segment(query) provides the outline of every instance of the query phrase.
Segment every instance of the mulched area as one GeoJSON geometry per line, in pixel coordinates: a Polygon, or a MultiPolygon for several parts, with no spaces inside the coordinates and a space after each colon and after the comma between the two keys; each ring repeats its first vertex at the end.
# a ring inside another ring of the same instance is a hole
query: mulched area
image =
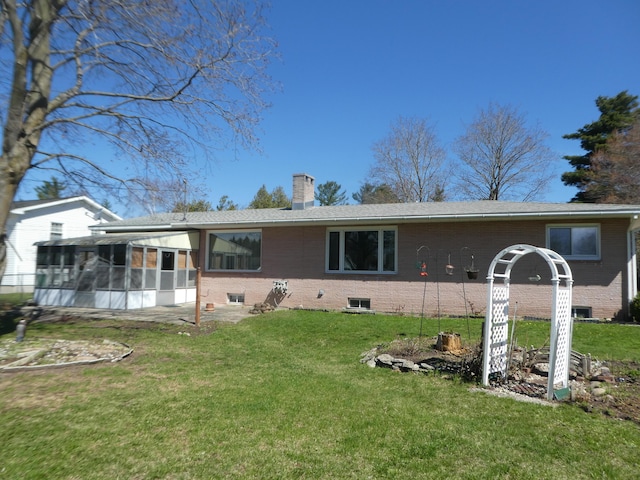
{"type": "MultiPolygon", "coordinates": [[[[597,396],[589,393],[589,389],[579,389],[579,393],[574,400],[575,404],[586,412],[603,415],[616,419],[630,421],[640,425],[640,362],[609,361],[600,363],[609,369],[611,376],[606,382],[601,383],[607,394],[597,396]]],[[[480,349],[464,348],[456,352],[438,351],[435,347],[437,338],[427,339],[426,344],[418,345],[414,339],[404,339],[393,342],[378,348],[378,353],[388,353],[397,358],[409,360],[417,364],[426,362],[444,375],[456,374],[473,383],[479,383],[482,361],[480,349]]],[[[498,385],[501,391],[534,398],[546,399],[546,390],[547,378],[542,371],[524,375],[516,375],[517,379],[512,378],[498,385]]],[[[586,384],[590,383],[592,379],[581,379],[572,374],[571,381],[586,384]]]]}

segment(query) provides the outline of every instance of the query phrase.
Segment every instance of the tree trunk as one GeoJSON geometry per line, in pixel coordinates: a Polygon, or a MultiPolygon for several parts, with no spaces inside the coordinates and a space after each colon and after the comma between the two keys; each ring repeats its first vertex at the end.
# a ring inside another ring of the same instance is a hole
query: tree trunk
{"type": "Polygon", "coordinates": [[[19,185],[30,166],[39,144],[42,133],[42,125],[47,115],[53,73],[50,64],[50,31],[59,9],[63,7],[64,2],[51,2],[51,0],[38,0],[33,3],[28,29],[30,34],[28,38],[23,37],[23,29],[27,28],[16,9],[10,8],[3,12],[12,25],[14,52],[11,87],[3,132],[2,151],[0,158],[0,279],[6,269],[7,237],[6,228],[11,206],[19,185]]]}

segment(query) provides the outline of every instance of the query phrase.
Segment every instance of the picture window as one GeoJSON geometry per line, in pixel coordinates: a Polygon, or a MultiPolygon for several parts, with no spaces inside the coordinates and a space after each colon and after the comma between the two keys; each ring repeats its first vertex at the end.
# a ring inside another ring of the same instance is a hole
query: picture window
{"type": "Polygon", "coordinates": [[[353,273],[395,273],[397,262],[397,228],[375,228],[365,227],[357,229],[332,229],[328,231],[327,243],[326,266],[328,272],[353,273]]]}

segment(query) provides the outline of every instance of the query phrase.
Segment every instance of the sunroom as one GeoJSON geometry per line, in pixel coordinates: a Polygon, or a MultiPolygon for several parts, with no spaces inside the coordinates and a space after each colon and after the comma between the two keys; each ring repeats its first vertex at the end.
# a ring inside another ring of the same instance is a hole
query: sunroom
{"type": "Polygon", "coordinates": [[[157,234],[114,234],[37,242],[36,286],[34,293],[34,301],[41,306],[66,306],[125,310],[163,305],[172,305],[195,301],[199,236],[198,232],[178,232],[157,234]]]}

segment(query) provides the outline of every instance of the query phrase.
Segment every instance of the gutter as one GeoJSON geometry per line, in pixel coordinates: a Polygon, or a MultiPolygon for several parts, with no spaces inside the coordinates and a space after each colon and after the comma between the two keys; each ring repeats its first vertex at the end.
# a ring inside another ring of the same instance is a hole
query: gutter
{"type": "MultiPolygon", "coordinates": [[[[297,218],[242,220],[237,221],[194,223],[183,221],[158,225],[132,225],[119,227],[115,226],[111,228],[106,224],[101,224],[98,229],[106,232],[115,231],[120,232],[139,231],[144,230],[149,231],[189,229],[231,228],[252,227],[311,225],[367,224],[365,223],[384,224],[432,222],[453,222],[463,220],[470,221],[523,219],[541,219],[545,218],[554,219],[559,217],[576,219],[581,218],[587,219],[596,218],[627,218],[631,216],[635,219],[640,215],[640,210],[625,211],[542,212],[520,213],[471,213],[467,214],[437,215],[370,216],[362,217],[343,217],[297,218]]],[[[640,228],[640,221],[637,226],[640,228]]]]}
{"type": "Polygon", "coordinates": [[[289,219],[273,220],[253,220],[230,222],[192,223],[187,222],[183,223],[178,222],[172,224],[167,228],[187,228],[204,229],[214,227],[258,226],[291,225],[308,225],[323,224],[327,225],[364,223],[387,224],[399,223],[442,222],[453,222],[457,220],[480,221],[489,219],[505,221],[509,219],[520,218],[524,219],[531,218],[555,218],[559,217],[584,218],[601,217],[612,218],[627,218],[629,214],[622,214],[610,215],[604,212],[592,213],[577,212],[569,214],[563,213],[505,214],[460,215],[444,216],[429,216],[375,217],[335,218],[305,219],[293,220],[289,219]]]}

